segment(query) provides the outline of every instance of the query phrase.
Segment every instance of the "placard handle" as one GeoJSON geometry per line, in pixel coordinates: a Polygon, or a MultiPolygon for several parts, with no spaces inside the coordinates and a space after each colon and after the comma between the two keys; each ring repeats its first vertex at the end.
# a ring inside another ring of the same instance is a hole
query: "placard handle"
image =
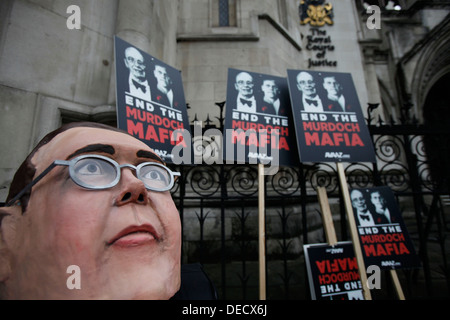
{"type": "Polygon", "coordinates": [[[259,300],[266,300],[266,270],[265,266],[266,264],[265,241],[265,196],[264,169],[264,165],[260,163],[258,166],[258,225],[259,233],[258,231],[259,257],[259,300]]]}
{"type": "Polygon", "coordinates": [[[353,245],[355,254],[357,261],[358,269],[360,276],[360,280],[362,285],[363,293],[365,300],[372,300],[370,290],[368,287],[367,275],[364,261],[355,220],[348,187],[344,169],[342,163],[338,162],[337,165],[337,170],[343,198],[344,202],[349,226],[353,245]]]}

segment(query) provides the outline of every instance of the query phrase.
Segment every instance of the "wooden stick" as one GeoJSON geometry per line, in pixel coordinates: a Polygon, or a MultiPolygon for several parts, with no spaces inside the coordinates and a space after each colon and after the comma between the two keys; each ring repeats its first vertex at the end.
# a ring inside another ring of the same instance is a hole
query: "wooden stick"
{"type": "Polygon", "coordinates": [[[390,272],[391,277],[393,281],[395,289],[396,289],[397,296],[399,300],[405,300],[405,296],[404,296],[403,292],[397,273],[395,269],[391,269],[390,272]]]}
{"type": "Polygon", "coordinates": [[[259,236],[258,240],[259,244],[259,296],[260,300],[266,300],[266,271],[265,267],[266,263],[265,248],[265,197],[264,170],[264,164],[258,164],[258,214],[259,236]]]}
{"type": "Polygon", "coordinates": [[[318,187],[317,190],[319,202],[321,210],[322,218],[324,226],[327,242],[329,245],[333,246],[338,243],[337,239],[331,212],[326,191],[326,188],[322,187],[318,187]]]}
{"type": "Polygon", "coordinates": [[[356,223],[353,211],[344,169],[342,163],[338,162],[337,165],[337,170],[340,184],[342,192],[347,215],[347,219],[349,224],[354,250],[357,261],[359,274],[360,274],[360,280],[362,285],[363,293],[365,300],[372,300],[371,296],[370,291],[367,284],[367,277],[365,265],[361,248],[358,232],[356,227],[356,223]]]}

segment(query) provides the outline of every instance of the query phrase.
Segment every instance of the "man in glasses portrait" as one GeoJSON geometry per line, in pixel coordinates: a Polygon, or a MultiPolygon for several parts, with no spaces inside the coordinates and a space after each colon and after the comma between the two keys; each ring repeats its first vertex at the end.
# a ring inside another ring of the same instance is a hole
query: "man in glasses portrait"
{"type": "Polygon", "coordinates": [[[147,145],[122,131],[105,125],[90,123],[74,123],[61,127],[44,137],[19,168],[11,184],[5,207],[0,208],[0,299],[169,299],[180,289],[181,224],[178,211],[169,191],[172,187],[178,174],[171,171],[147,145]],[[73,265],[79,266],[81,289],[71,289],[67,287],[68,267],[73,265]]]}
{"type": "Polygon", "coordinates": [[[315,81],[313,77],[310,73],[304,71],[300,71],[296,77],[297,83],[297,89],[301,92],[302,98],[301,96],[303,110],[307,112],[324,112],[322,101],[318,94],[315,81]]]}
{"type": "Polygon", "coordinates": [[[241,72],[236,76],[235,87],[236,91],[237,89],[238,94],[236,100],[236,110],[244,112],[255,113],[257,112],[257,103],[256,99],[254,95],[254,79],[249,73],[245,72],[241,72]]]}
{"type": "Polygon", "coordinates": [[[151,90],[146,77],[146,66],[145,61],[143,55],[139,51],[139,50],[133,47],[128,47],[124,53],[125,57],[124,59],[124,63],[126,67],[129,71],[128,86],[127,92],[136,97],[147,101],[151,101],[151,90]]]}

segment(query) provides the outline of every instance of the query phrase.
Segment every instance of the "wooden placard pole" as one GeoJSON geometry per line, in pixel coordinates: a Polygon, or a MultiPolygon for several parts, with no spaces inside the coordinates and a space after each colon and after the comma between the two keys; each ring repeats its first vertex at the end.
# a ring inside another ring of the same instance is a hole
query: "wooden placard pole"
{"type": "Polygon", "coordinates": [[[338,162],[337,167],[338,176],[341,188],[348,221],[355,254],[357,262],[360,279],[362,285],[364,300],[372,300],[370,290],[368,287],[366,270],[363,256],[359,239],[358,231],[357,231],[355,218],[353,212],[350,196],[344,169],[342,163],[338,162]]]}
{"type": "Polygon", "coordinates": [[[265,242],[265,195],[264,172],[264,164],[258,164],[258,222],[259,230],[258,234],[259,254],[259,300],[266,300],[266,270],[265,265],[266,265],[265,242]]]}
{"type": "Polygon", "coordinates": [[[319,203],[320,205],[322,217],[326,238],[329,245],[333,246],[337,244],[337,237],[335,231],[334,225],[330,208],[326,191],[326,188],[322,187],[318,187],[317,190],[319,203]]]}
{"type": "Polygon", "coordinates": [[[395,269],[391,269],[390,272],[391,277],[393,281],[394,286],[396,291],[397,297],[400,300],[405,300],[405,295],[404,297],[403,291],[401,287],[400,281],[399,281],[397,273],[395,269]]]}

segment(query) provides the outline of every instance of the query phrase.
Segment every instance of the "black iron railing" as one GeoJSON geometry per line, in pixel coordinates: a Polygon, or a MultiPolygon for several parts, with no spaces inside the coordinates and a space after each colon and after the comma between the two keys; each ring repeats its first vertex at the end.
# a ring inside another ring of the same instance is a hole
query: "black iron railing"
{"type": "MultiPolygon", "coordinates": [[[[417,123],[414,118],[409,118],[409,106],[403,108],[400,123],[386,122],[370,117],[377,105],[369,104],[367,124],[376,149],[377,163],[349,163],[344,167],[350,189],[386,185],[394,191],[422,264],[421,269],[401,270],[399,274],[407,298],[415,299],[450,296],[448,217],[450,209],[441,201],[441,197],[449,194],[448,177],[444,174],[437,180],[432,175],[430,157],[425,152],[426,137],[446,140],[450,135],[450,129],[439,131],[417,123]]],[[[172,193],[179,209],[183,224],[183,263],[201,262],[214,283],[221,299],[258,299],[257,203],[258,191],[256,165],[203,164],[194,166],[181,166],[182,177],[172,193]]],[[[331,163],[301,164],[297,167],[281,167],[277,174],[265,177],[266,211],[267,299],[310,299],[303,253],[303,244],[325,242],[317,199],[316,188],[320,186],[327,189],[339,241],[349,240],[343,202],[335,165],[331,163]]],[[[374,298],[395,298],[389,278],[385,276],[383,290],[373,293],[374,298]]],[[[224,103],[216,103],[220,110],[218,119],[220,124],[217,128],[223,132],[223,121],[224,103]]],[[[207,116],[205,129],[215,128],[207,116]]]]}

